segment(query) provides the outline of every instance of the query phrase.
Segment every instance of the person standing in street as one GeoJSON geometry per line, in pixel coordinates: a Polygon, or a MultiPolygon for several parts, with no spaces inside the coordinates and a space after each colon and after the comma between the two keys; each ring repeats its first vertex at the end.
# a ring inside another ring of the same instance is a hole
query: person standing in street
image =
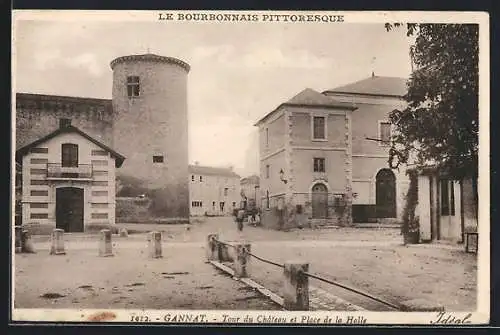
{"type": "Polygon", "coordinates": [[[237,211],[236,218],[237,226],[239,231],[242,231],[243,229],[243,223],[245,216],[245,202],[241,200],[239,210],[237,211]]]}

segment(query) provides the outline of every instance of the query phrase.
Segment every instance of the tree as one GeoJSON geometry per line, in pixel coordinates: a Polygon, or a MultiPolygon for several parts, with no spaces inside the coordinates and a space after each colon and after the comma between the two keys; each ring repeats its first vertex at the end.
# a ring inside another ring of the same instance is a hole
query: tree
{"type": "MultiPolygon", "coordinates": [[[[437,166],[452,176],[460,178],[466,175],[477,176],[478,166],[478,95],[479,73],[478,63],[479,51],[479,26],[475,24],[406,24],[407,35],[416,37],[409,51],[414,67],[408,82],[408,90],[406,95],[407,107],[401,111],[395,110],[388,117],[395,127],[390,153],[389,163],[392,168],[397,168],[400,164],[415,163],[417,167],[432,164],[437,166]]],[[[385,25],[387,31],[403,27],[401,23],[385,25]]]]}

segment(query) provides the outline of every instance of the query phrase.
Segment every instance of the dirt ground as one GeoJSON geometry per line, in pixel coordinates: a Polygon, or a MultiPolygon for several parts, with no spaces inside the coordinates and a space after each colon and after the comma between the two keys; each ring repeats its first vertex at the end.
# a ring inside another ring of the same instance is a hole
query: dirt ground
{"type": "Polygon", "coordinates": [[[36,254],[16,254],[15,308],[107,308],[120,309],[124,308],[145,309],[221,309],[238,310],[242,309],[265,310],[279,310],[280,307],[265,299],[251,289],[216,270],[211,264],[204,263],[204,250],[198,246],[173,247],[163,246],[164,259],[148,259],[145,248],[138,248],[123,238],[115,242],[114,257],[99,257],[95,243],[87,243],[87,248],[68,249],[66,255],[49,256],[48,249],[39,249],[36,254]]]}
{"type": "MultiPolygon", "coordinates": [[[[164,259],[151,260],[146,257],[146,234],[132,234],[125,238],[113,236],[115,257],[101,258],[97,256],[98,236],[69,235],[65,237],[68,254],[64,256],[48,256],[49,238],[36,236],[34,240],[38,253],[33,255],[16,255],[16,307],[23,307],[121,308],[250,309],[279,309],[279,307],[259,297],[257,292],[250,291],[242,284],[220,273],[212,265],[204,263],[204,246],[208,233],[218,233],[222,241],[251,240],[253,254],[280,263],[291,260],[302,260],[310,263],[310,271],[363,290],[396,304],[404,300],[423,299],[442,305],[449,311],[474,310],[476,303],[477,260],[475,255],[463,253],[463,247],[431,245],[403,246],[399,229],[348,228],[313,230],[309,229],[281,232],[246,226],[242,232],[237,231],[231,217],[197,220],[190,225],[154,225],[134,224],[118,225],[137,232],[155,230],[162,231],[164,259]],[[53,299],[41,298],[45,293],[58,293],[65,296],[53,299]]],[[[251,278],[280,295],[283,284],[283,269],[252,259],[251,278]]],[[[311,284],[370,310],[384,310],[380,305],[339,288],[311,279],[311,284]]]]}

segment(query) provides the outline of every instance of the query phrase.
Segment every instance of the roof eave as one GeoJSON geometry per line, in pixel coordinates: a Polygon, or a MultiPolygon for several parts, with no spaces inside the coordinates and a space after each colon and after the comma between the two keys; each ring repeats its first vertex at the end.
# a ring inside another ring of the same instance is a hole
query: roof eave
{"type": "Polygon", "coordinates": [[[353,92],[341,91],[329,90],[325,90],[327,91],[323,91],[322,94],[332,93],[335,94],[341,94],[352,95],[361,96],[380,97],[386,97],[403,99],[404,97],[404,95],[391,94],[375,94],[365,93],[353,92]]]}

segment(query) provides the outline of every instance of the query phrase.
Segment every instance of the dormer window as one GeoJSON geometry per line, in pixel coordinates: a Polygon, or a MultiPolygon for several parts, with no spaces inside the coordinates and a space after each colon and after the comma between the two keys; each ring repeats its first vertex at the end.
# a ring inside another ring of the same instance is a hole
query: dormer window
{"type": "Polygon", "coordinates": [[[140,81],[139,76],[128,76],[127,79],[127,94],[129,98],[139,97],[140,93],[140,81]]]}

